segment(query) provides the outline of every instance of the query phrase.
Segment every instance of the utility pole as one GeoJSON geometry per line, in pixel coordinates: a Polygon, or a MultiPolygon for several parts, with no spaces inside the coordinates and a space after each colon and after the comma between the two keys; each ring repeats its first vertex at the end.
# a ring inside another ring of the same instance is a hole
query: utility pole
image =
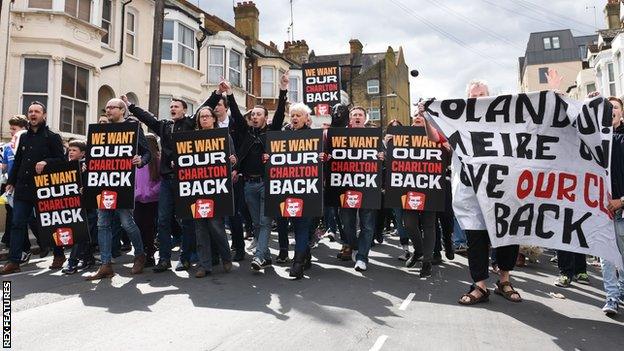
{"type": "Polygon", "coordinates": [[[150,76],[149,99],[149,111],[158,116],[159,107],[160,85],[160,78],[162,54],[163,25],[164,21],[164,0],[155,0],[154,21],[153,37],[150,76]]]}

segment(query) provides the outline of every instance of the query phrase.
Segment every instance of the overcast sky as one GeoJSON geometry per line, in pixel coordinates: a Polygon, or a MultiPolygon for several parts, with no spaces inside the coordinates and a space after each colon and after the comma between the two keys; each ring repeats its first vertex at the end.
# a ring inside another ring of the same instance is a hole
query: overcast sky
{"type": "MultiPolygon", "coordinates": [[[[601,28],[606,27],[603,12],[606,0],[429,0],[293,0],[294,40],[305,39],[311,49],[317,54],[347,53],[349,49],[348,41],[352,38],[358,38],[364,45],[364,53],[385,52],[390,45],[395,49],[402,45],[409,70],[416,69],[421,73],[418,78],[410,78],[412,102],[421,97],[451,98],[465,96],[465,84],[474,77],[488,80],[494,93],[517,92],[518,57],[523,56],[530,33],[534,32],[570,28],[575,36],[595,33],[595,23],[601,28]]],[[[260,39],[265,42],[274,41],[282,50],[284,41],[289,40],[290,0],[254,0],[260,12],[260,39]]],[[[234,24],[232,4],[227,1],[200,0],[199,5],[204,10],[234,24]]]]}

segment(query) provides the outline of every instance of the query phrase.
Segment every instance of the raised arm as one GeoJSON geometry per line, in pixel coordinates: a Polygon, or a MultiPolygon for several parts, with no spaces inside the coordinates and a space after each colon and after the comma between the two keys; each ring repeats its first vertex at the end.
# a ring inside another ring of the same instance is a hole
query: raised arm
{"type": "Polygon", "coordinates": [[[153,114],[148,111],[146,111],[139,107],[129,102],[129,101],[125,95],[123,95],[120,97],[128,107],[128,109],[137,119],[143,123],[153,132],[157,135],[162,137],[162,126],[164,121],[156,118],[153,114]]]}
{"type": "Polygon", "coordinates": [[[288,71],[281,76],[280,81],[280,90],[277,107],[271,124],[269,129],[274,130],[281,130],[285,117],[285,109],[287,97],[287,91],[289,80],[288,71]]]}

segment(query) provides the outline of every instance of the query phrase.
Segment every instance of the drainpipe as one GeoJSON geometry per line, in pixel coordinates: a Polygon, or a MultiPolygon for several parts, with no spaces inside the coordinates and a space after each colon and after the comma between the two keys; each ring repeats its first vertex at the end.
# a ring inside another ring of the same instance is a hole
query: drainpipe
{"type": "Polygon", "coordinates": [[[129,0],[129,1],[122,3],[121,14],[121,29],[119,52],[120,52],[119,59],[116,63],[115,63],[100,67],[101,70],[112,67],[121,65],[123,63],[124,51],[125,28],[125,15],[126,11],[125,10],[126,6],[132,2],[134,0],[129,0]]]}

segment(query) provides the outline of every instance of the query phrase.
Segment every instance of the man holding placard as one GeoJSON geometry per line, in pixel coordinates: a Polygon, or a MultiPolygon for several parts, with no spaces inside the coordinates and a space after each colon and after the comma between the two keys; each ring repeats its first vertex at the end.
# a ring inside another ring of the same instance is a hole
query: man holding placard
{"type": "Polygon", "coordinates": [[[14,194],[14,201],[9,256],[9,262],[1,269],[0,274],[7,274],[19,272],[22,255],[22,248],[24,241],[28,234],[27,229],[28,222],[32,216],[35,205],[35,189],[34,178],[36,174],[40,174],[48,164],[55,162],[62,162],[65,156],[60,135],[51,131],[46,124],[47,113],[45,105],[35,100],[28,108],[29,127],[25,133],[21,135],[19,147],[15,155],[14,164],[7,181],[6,192],[14,194]]]}
{"type": "Polygon", "coordinates": [[[174,217],[179,221],[182,231],[182,244],[180,260],[176,267],[176,271],[187,270],[190,266],[192,244],[195,240],[192,220],[181,220],[174,216],[175,175],[174,168],[174,142],[171,134],[179,132],[195,130],[195,119],[186,115],[187,105],[185,101],[178,99],[172,99],[170,106],[171,119],[158,119],[151,113],[142,109],[134,104],[130,104],[126,96],[120,97],[128,104],[130,112],[140,121],[161,138],[161,154],[160,173],[162,178],[158,204],[158,226],[159,258],[158,264],[152,268],[155,273],[163,272],[171,268],[172,236],[172,221],[174,217]]]}
{"type": "Polygon", "coordinates": [[[133,214],[134,200],[134,167],[142,167],[149,163],[151,157],[145,137],[138,123],[127,118],[128,112],[127,106],[123,100],[115,98],[108,101],[105,110],[111,124],[100,124],[90,125],[88,145],[87,180],[87,193],[97,191],[96,199],[98,211],[98,240],[102,264],[96,273],[86,278],[88,280],[111,278],[114,274],[112,267],[112,221],[116,211],[123,228],[127,233],[134,247],[135,260],[132,269],[133,275],[142,273],[146,260],[140,231],[134,220],[133,214]],[[127,131],[118,131],[115,127],[120,124],[131,124],[127,131]],[[91,129],[96,127],[102,132],[94,133],[91,129]],[[138,154],[133,154],[134,148],[138,149],[138,154]],[[104,158],[96,158],[103,153],[104,158]],[[111,190],[118,187],[121,191],[111,190]],[[114,165],[106,161],[115,161],[114,165]],[[126,191],[129,187],[133,191],[126,191]]]}

